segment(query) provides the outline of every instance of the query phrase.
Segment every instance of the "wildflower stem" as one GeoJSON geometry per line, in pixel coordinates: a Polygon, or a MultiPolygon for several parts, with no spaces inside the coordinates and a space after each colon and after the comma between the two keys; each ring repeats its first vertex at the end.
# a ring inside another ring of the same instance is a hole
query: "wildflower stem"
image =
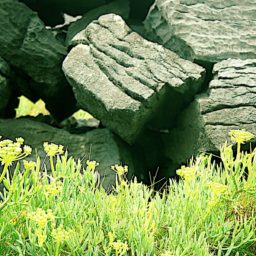
{"type": "Polygon", "coordinates": [[[0,183],[1,183],[5,176],[8,170],[9,164],[5,164],[4,167],[3,171],[0,177],[0,183]]]}
{"type": "Polygon", "coordinates": [[[57,241],[56,249],[55,256],[59,256],[60,242],[61,241],[57,241]]]}
{"type": "Polygon", "coordinates": [[[12,196],[12,191],[10,191],[7,198],[0,206],[0,210],[1,212],[6,205],[7,207],[7,204],[11,198],[12,196]]]}
{"type": "Polygon", "coordinates": [[[238,162],[240,160],[240,156],[241,144],[239,141],[237,144],[237,157],[236,158],[238,162]]]}
{"type": "Polygon", "coordinates": [[[51,155],[50,158],[50,164],[53,178],[57,177],[56,176],[56,174],[53,161],[53,157],[51,155]]]}

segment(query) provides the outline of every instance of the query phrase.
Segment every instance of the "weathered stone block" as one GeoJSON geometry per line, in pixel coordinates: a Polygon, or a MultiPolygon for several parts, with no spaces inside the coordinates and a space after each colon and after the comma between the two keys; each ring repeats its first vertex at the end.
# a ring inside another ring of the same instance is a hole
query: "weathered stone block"
{"type": "Polygon", "coordinates": [[[157,44],[147,41],[136,33],[131,31],[119,15],[110,14],[102,16],[96,21],[92,22],[85,30],[80,33],[73,39],[73,43],[77,45],[71,51],[66,58],[63,64],[63,69],[66,76],[73,88],[79,106],[92,114],[107,127],[111,129],[123,138],[127,143],[133,143],[146,124],[157,112],[161,106],[168,102],[172,105],[178,104],[175,99],[171,103],[172,95],[180,94],[180,99],[186,101],[199,90],[203,80],[204,73],[204,69],[188,61],[181,59],[179,56],[157,44]]]}
{"type": "Polygon", "coordinates": [[[230,58],[234,58],[247,59],[256,57],[256,40],[255,36],[256,24],[255,16],[256,10],[256,6],[255,1],[247,0],[242,1],[238,0],[225,1],[219,0],[208,0],[204,1],[192,0],[156,0],[154,5],[151,9],[145,21],[145,25],[148,31],[153,38],[166,47],[176,52],[182,57],[187,59],[215,63],[230,58]]]}
{"type": "Polygon", "coordinates": [[[198,96],[194,102],[180,115],[175,128],[171,131],[169,135],[165,135],[163,141],[165,141],[165,154],[176,163],[181,163],[189,159],[192,155],[196,155],[201,152],[218,152],[220,147],[225,141],[229,140],[228,132],[231,130],[244,129],[256,135],[256,127],[255,123],[256,117],[256,59],[246,60],[229,59],[218,63],[214,67],[213,71],[214,77],[210,84],[208,93],[198,96]]]}

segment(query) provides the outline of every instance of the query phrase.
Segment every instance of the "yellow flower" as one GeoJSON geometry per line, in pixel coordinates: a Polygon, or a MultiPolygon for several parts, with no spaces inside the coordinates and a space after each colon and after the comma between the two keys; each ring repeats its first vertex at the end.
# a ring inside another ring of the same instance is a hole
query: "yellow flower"
{"type": "Polygon", "coordinates": [[[243,144],[245,142],[250,140],[255,137],[252,133],[245,131],[245,129],[241,129],[243,130],[231,130],[229,133],[230,138],[231,136],[231,141],[234,141],[232,142],[243,144]]]}
{"type": "Polygon", "coordinates": [[[22,138],[17,138],[15,142],[8,139],[1,141],[0,142],[0,161],[2,165],[7,165],[7,166],[11,165],[12,162],[20,160],[31,154],[32,150],[31,147],[30,147],[26,145],[24,146],[22,145],[24,141],[22,138]]]}
{"type": "Polygon", "coordinates": [[[110,245],[116,252],[117,255],[123,255],[127,252],[128,248],[127,242],[124,243],[119,240],[115,241],[117,242],[112,242],[110,245]]]}
{"type": "Polygon", "coordinates": [[[181,169],[177,170],[176,172],[178,175],[186,180],[189,180],[195,177],[196,175],[196,168],[194,166],[190,167],[181,166],[181,169]]]}
{"type": "Polygon", "coordinates": [[[37,225],[41,228],[45,228],[49,220],[54,220],[55,217],[54,216],[52,212],[52,210],[48,209],[46,213],[44,209],[38,208],[35,212],[29,213],[28,214],[28,218],[33,221],[37,223],[37,225]]]}
{"type": "Polygon", "coordinates": [[[63,189],[63,183],[59,181],[55,182],[53,182],[48,185],[45,185],[44,190],[45,188],[45,192],[44,193],[47,197],[51,195],[55,195],[60,193],[63,189]]]}
{"type": "Polygon", "coordinates": [[[90,171],[94,172],[96,168],[96,167],[100,164],[95,161],[87,160],[86,162],[87,166],[86,171],[90,171]]]}
{"type": "Polygon", "coordinates": [[[228,186],[218,183],[214,182],[210,182],[207,184],[210,189],[214,195],[218,195],[217,196],[227,191],[228,190],[228,186]]]}
{"type": "Polygon", "coordinates": [[[128,167],[127,165],[123,166],[119,165],[115,164],[117,165],[111,166],[111,169],[115,171],[118,175],[119,176],[121,176],[128,172],[128,167]]]}
{"type": "Polygon", "coordinates": [[[58,242],[62,242],[66,240],[70,237],[70,232],[65,230],[63,227],[63,225],[60,225],[58,228],[54,229],[53,230],[51,234],[54,239],[58,242]]]}
{"type": "Polygon", "coordinates": [[[29,161],[23,160],[23,163],[25,170],[30,171],[30,170],[33,171],[34,170],[36,166],[36,162],[32,161],[29,161]]]}
{"type": "Polygon", "coordinates": [[[43,146],[46,153],[49,157],[52,157],[58,154],[64,154],[63,148],[65,148],[61,145],[57,145],[53,143],[44,142],[43,146]]]}
{"type": "Polygon", "coordinates": [[[174,256],[174,254],[170,252],[166,251],[160,255],[163,256],[174,256]]]}
{"type": "Polygon", "coordinates": [[[20,137],[18,138],[16,138],[16,142],[21,145],[23,145],[24,141],[24,139],[20,137]]]}
{"type": "Polygon", "coordinates": [[[50,221],[54,222],[55,220],[55,218],[53,214],[51,209],[48,209],[46,213],[44,209],[38,208],[36,211],[31,213],[27,213],[28,218],[32,221],[33,221],[37,224],[36,235],[38,240],[38,244],[40,247],[43,246],[43,245],[47,238],[46,232],[47,228],[48,221],[50,221]]]}

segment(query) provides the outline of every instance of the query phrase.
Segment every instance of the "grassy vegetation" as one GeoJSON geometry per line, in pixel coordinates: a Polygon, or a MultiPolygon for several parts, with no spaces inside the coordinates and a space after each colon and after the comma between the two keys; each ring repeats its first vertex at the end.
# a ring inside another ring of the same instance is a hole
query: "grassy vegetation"
{"type": "Polygon", "coordinates": [[[24,145],[21,137],[15,141],[4,140],[0,142],[0,160],[3,166],[3,170],[0,180],[4,185],[4,189],[1,194],[0,217],[0,255],[48,255],[52,256],[63,255],[139,255],[184,256],[232,255],[237,256],[256,255],[256,150],[246,153],[240,152],[240,144],[252,138],[252,135],[244,131],[232,131],[230,135],[232,140],[237,143],[238,150],[237,154],[233,155],[232,147],[226,144],[221,149],[221,164],[213,163],[210,155],[202,155],[197,158],[187,167],[183,166],[177,173],[181,176],[180,182],[172,181],[165,191],[160,193],[136,181],[129,182],[124,178],[128,167],[115,165],[111,168],[116,172],[116,186],[111,194],[107,194],[99,185],[97,171],[97,163],[93,161],[87,161],[87,168],[82,171],[80,161],[76,162],[63,153],[63,146],[45,143],[44,147],[50,161],[51,170],[40,170],[40,158],[35,162],[25,162],[16,165],[15,172],[11,178],[9,172],[10,165],[24,158],[31,153],[31,148],[24,145]],[[58,161],[54,164],[54,157],[58,161]]]}

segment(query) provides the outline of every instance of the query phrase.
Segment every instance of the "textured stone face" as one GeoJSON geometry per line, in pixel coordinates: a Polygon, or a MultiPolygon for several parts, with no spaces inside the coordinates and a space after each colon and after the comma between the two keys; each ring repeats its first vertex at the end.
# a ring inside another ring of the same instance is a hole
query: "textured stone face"
{"type": "Polygon", "coordinates": [[[11,89],[9,83],[8,78],[10,75],[10,68],[6,61],[0,57],[0,115],[4,112],[5,108],[7,105],[9,101],[11,93],[11,89]]]}
{"type": "Polygon", "coordinates": [[[32,90],[40,97],[45,100],[53,114],[61,118],[64,113],[70,111],[70,115],[74,107],[75,101],[72,94],[72,90],[66,82],[61,69],[62,62],[66,54],[66,48],[56,40],[51,32],[46,29],[44,25],[38,17],[36,13],[32,11],[27,7],[25,5],[14,0],[0,0],[0,25],[1,29],[0,38],[0,55],[9,63],[18,68],[28,75],[36,83],[31,83],[32,90]]]}
{"type": "MultiPolygon", "coordinates": [[[[88,132],[82,135],[77,135],[71,134],[66,131],[49,126],[49,125],[30,120],[26,118],[20,119],[0,119],[0,135],[6,138],[14,139],[18,137],[24,138],[26,144],[32,146],[33,150],[33,154],[28,158],[35,160],[35,152],[41,157],[41,160],[45,159],[45,153],[43,149],[43,142],[49,142],[64,145],[64,148],[68,150],[69,155],[76,159],[80,158],[84,167],[87,159],[96,160],[100,165],[96,168],[103,180],[103,184],[104,188],[109,189],[115,184],[115,174],[113,170],[111,170],[111,166],[115,164],[128,164],[130,172],[133,173],[133,164],[129,153],[124,145],[120,143],[118,139],[107,129],[99,129],[88,132]]],[[[48,165],[47,158],[44,163],[48,165]]]]}
{"type": "Polygon", "coordinates": [[[213,69],[214,77],[209,86],[209,90],[207,94],[201,95],[181,114],[177,123],[177,128],[172,130],[169,136],[165,136],[166,146],[166,154],[171,157],[175,162],[180,163],[192,156],[204,151],[213,152],[218,151],[220,146],[228,139],[228,131],[236,129],[244,129],[256,135],[256,127],[255,123],[256,117],[256,59],[246,60],[229,59],[216,64],[213,69]]]}
{"type": "Polygon", "coordinates": [[[90,112],[106,126],[114,131],[129,143],[133,142],[141,131],[148,120],[156,113],[159,106],[170,99],[165,96],[176,93],[182,95],[183,99],[195,94],[199,89],[203,79],[204,69],[188,61],[182,59],[172,52],[159,45],[147,41],[137,34],[129,29],[120,16],[111,14],[102,16],[96,21],[91,23],[87,28],[76,36],[73,40],[73,44],[78,44],[71,51],[66,58],[63,64],[63,69],[66,76],[72,86],[78,102],[79,106],[90,112]]]}
{"type": "Polygon", "coordinates": [[[193,60],[197,60],[215,63],[228,58],[237,58],[244,59],[256,57],[256,39],[255,35],[256,25],[255,15],[256,11],[256,6],[255,1],[249,0],[231,0],[227,1],[219,0],[208,0],[204,1],[192,0],[156,0],[147,17],[145,23],[147,29],[153,37],[166,47],[176,52],[182,57],[193,60]]]}
{"type": "Polygon", "coordinates": [[[4,110],[8,103],[10,95],[10,88],[8,82],[8,80],[0,74],[0,116],[1,114],[4,110]]]}

